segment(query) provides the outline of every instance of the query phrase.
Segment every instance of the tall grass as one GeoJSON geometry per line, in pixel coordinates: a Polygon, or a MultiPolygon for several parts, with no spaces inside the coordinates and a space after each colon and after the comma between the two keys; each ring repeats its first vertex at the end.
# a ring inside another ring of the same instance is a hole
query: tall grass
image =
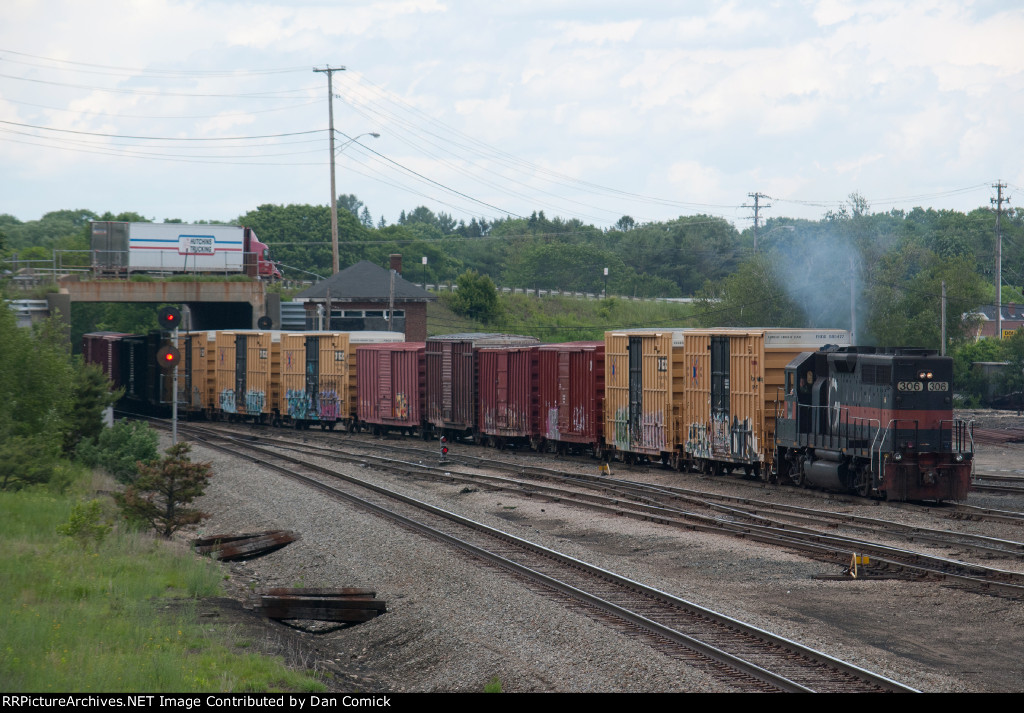
{"type": "Polygon", "coordinates": [[[67,519],[75,498],[57,497],[37,490],[14,493],[0,492],[0,670],[0,690],[38,692],[195,692],[293,690],[325,690],[323,685],[308,676],[288,671],[279,660],[235,653],[227,631],[208,631],[197,625],[194,610],[197,598],[217,595],[222,576],[214,564],[144,534],[119,530],[102,542],[83,545],[56,533],[56,527],[67,519]]]}

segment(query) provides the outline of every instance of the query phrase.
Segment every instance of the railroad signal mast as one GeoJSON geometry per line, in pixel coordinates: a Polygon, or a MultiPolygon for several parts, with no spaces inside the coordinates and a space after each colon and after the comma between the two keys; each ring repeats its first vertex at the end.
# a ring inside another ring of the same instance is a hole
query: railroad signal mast
{"type": "Polygon", "coordinates": [[[440,463],[444,463],[448,462],[448,452],[449,454],[448,440],[446,436],[442,435],[439,440],[440,447],[439,460],[440,463]]]}
{"type": "Polygon", "coordinates": [[[176,346],[178,342],[178,328],[181,322],[181,312],[178,308],[171,306],[165,306],[158,312],[158,319],[163,338],[169,340],[162,345],[158,352],[158,362],[164,370],[172,370],[172,445],[177,443],[177,416],[178,394],[178,366],[180,359],[180,353],[176,346]]]}

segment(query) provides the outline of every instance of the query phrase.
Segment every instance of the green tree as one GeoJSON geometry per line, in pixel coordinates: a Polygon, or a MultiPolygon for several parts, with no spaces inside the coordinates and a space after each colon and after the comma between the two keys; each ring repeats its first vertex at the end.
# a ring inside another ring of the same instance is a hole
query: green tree
{"type": "Polygon", "coordinates": [[[777,276],[776,257],[770,254],[760,253],[744,261],[735,273],[716,284],[709,281],[698,294],[697,320],[703,326],[772,327],[803,327],[807,325],[804,310],[785,292],[777,276]]]}
{"type": "Polygon", "coordinates": [[[492,280],[487,275],[480,275],[471,269],[459,276],[456,282],[457,288],[451,299],[450,304],[452,310],[459,314],[487,323],[496,319],[499,314],[499,307],[496,288],[492,280]]]}
{"type": "Polygon", "coordinates": [[[18,328],[12,310],[0,307],[0,489],[18,489],[31,484],[47,482],[51,478],[63,441],[63,435],[70,406],[74,371],[71,365],[61,334],[61,327],[51,319],[34,329],[18,328]]]}
{"type": "Polygon", "coordinates": [[[182,527],[199,522],[206,517],[205,513],[187,506],[203,495],[212,475],[212,469],[210,463],[196,463],[191,461],[188,455],[192,449],[188,443],[180,442],[167,449],[165,457],[157,464],[141,466],[138,479],[116,498],[120,508],[128,520],[140,520],[147,523],[160,535],[167,538],[182,527]]]}
{"type": "Polygon", "coordinates": [[[64,434],[63,449],[65,454],[71,454],[82,439],[98,437],[104,428],[102,419],[104,411],[115,403],[123,393],[123,390],[111,390],[112,384],[97,364],[82,364],[76,371],[74,379],[71,403],[69,409],[64,434]]]}

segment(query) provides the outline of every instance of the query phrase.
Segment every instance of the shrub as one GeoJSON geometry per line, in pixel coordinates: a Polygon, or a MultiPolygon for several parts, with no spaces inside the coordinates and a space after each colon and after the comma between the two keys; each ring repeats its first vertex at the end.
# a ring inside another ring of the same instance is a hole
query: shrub
{"type": "Polygon", "coordinates": [[[112,428],[104,429],[96,439],[88,439],[81,442],[75,452],[76,457],[84,464],[94,468],[101,467],[108,471],[114,478],[123,483],[131,483],[138,474],[138,463],[151,464],[159,460],[158,437],[156,432],[143,422],[123,420],[116,423],[112,428]]]}

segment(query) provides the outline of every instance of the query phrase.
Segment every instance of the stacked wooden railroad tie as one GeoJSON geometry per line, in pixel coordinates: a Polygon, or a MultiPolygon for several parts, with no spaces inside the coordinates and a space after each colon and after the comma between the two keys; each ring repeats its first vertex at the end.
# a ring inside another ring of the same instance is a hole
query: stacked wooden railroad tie
{"type": "Polygon", "coordinates": [[[365,622],[386,612],[386,602],[375,598],[376,593],[372,589],[353,587],[340,588],[273,588],[261,593],[258,611],[266,617],[276,619],[304,619],[353,623],[365,622]]]}
{"type": "Polygon", "coordinates": [[[207,554],[213,558],[223,561],[231,561],[255,558],[277,550],[301,538],[299,534],[293,531],[281,530],[270,530],[257,533],[215,535],[192,540],[192,546],[198,554],[207,554]]]}

